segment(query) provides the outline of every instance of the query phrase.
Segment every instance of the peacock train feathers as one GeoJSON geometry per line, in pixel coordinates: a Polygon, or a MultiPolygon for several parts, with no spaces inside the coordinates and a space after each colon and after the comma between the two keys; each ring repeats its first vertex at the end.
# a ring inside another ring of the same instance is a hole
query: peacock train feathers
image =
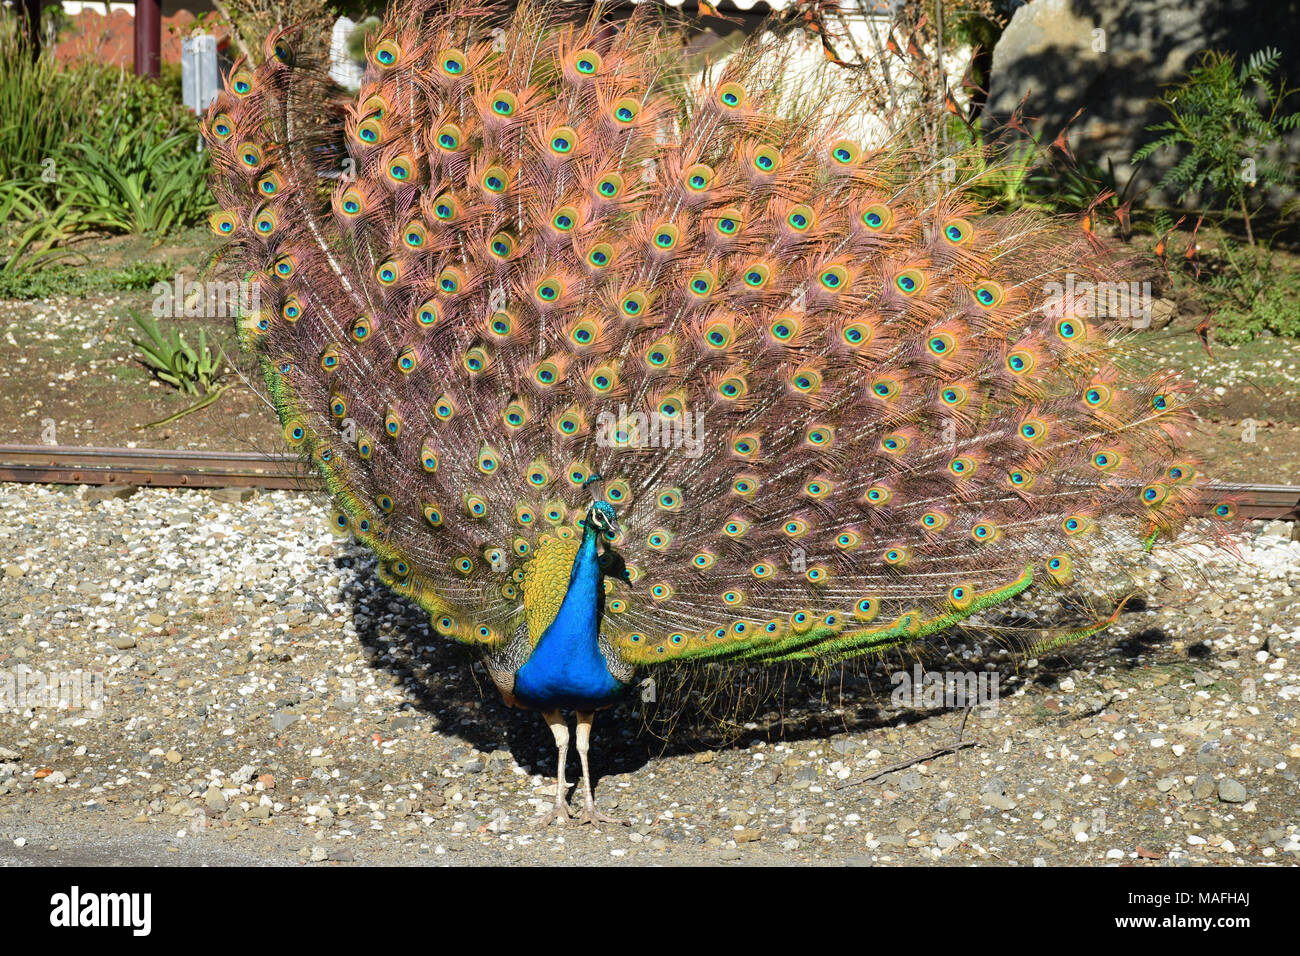
{"type": "Polygon", "coordinates": [[[288,30],[268,38],[264,64],[237,63],[204,125],[221,209],[211,221],[261,283],[263,311],[241,318],[241,339],[261,360],[290,445],[313,457],[337,504],[336,525],[378,553],[387,584],[427,608],[438,633],[481,649],[518,671],[558,614],[580,561],[594,499],[611,505],[617,521],[599,522],[598,634],[612,674],[625,684],[632,668],[686,660],[854,658],[933,634],[1032,586],[1064,584],[1117,535],[1175,534],[1205,481],[1177,449],[1194,391],[1185,381],[1142,374],[1116,358],[1121,325],[1052,293],[1068,271],[1076,284],[1110,279],[1116,259],[1090,234],[1035,214],[983,215],[961,183],[945,183],[907,148],[855,141],[853,96],[835,88],[799,116],[782,115],[777,95],[787,68],[760,40],[695,80],[682,73],[679,48],[642,9],[616,29],[597,13],[574,25],[549,5],[520,4],[515,11],[423,0],[399,0],[368,49],[369,67],[358,95],[343,100],[288,30]]]}

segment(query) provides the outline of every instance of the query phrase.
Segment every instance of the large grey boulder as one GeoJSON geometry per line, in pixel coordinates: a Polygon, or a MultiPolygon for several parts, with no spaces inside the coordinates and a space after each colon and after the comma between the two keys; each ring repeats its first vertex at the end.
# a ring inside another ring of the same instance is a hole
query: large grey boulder
{"type": "MultiPolygon", "coordinates": [[[[1300,84],[1300,2],[1294,0],[1033,0],[1017,8],[993,53],[992,80],[988,107],[996,120],[1005,120],[1027,92],[1024,116],[1036,118],[1049,143],[1080,107],[1086,110],[1071,128],[1070,144],[1082,158],[1103,163],[1113,159],[1121,184],[1129,174],[1127,160],[1137,148],[1154,137],[1143,128],[1166,117],[1153,103],[1164,85],[1178,80],[1194,64],[1201,49],[1214,48],[1238,52],[1239,60],[1268,45],[1283,51],[1282,70],[1294,84],[1300,84]]],[[[1143,171],[1143,185],[1157,180],[1174,158],[1160,155],[1143,171]]],[[[1290,105],[1300,109],[1299,96],[1290,105]]]]}

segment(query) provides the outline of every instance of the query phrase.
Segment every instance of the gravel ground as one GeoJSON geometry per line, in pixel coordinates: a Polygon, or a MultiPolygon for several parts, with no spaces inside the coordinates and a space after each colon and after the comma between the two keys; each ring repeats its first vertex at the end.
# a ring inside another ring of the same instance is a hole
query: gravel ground
{"type": "Polygon", "coordinates": [[[971,711],[964,734],[982,745],[856,781],[955,741],[964,711],[893,704],[888,673],[912,664],[893,660],[820,687],[792,684],[779,711],[744,725],[731,744],[706,731],[678,733],[667,745],[643,729],[630,703],[598,718],[592,747],[599,805],[633,825],[534,830],[527,823],[552,801],[554,762],[550,735],[537,716],[507,709],[462,650],[433,638],[421,612],[386,594],[366,554],[327,533],[323,505],[299,494],[144,490],[135,492],[0,485],[0,682],[14,689],[24,667],[47,674],[80,672],[92,698],[102,685],[102,708],[39,706],[0,712],[0,864],[97,863],[345,865],[349,863],[861,864],[1297,864],[1300,860],[1300,545],[1288,524],[1254,524],[1239,559],[1216,555],[1205,568],[1213,587],[1182,585],[1153,560],[1148,597],[1106,634],[1051,660],[1024,662],[990,642],[947,658],[1000,675],[997,712],[971,711]]]}

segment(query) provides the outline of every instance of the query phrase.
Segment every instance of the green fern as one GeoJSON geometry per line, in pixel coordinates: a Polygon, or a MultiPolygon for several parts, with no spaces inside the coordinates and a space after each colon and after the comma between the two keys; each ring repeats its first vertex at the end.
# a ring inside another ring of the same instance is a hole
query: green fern
{"type": "Polygon", "coordinates": [[[1241,212],[1249,245],[1256,245],[1250,220],[1263,201],[1257,198],[1269,185],[1287,187],[1296,180],[1292,163],[1274,158],[1287,132],[1300,128],[1300,113],[1283,111],[1284,103],[1296,90],[1270,79],[1282,59],[1279,50],[1269,49],[1253,53],[1239,69],[1233,54],[1207,50],[1184,81],[1169,88],[1158,101],[1171,119],[1148,127],[1146,131],[1161,134],[1132,155],[1136,163],[1164,150],[1188,150],[1160,181],[1160,187],[1183,199],[1194,193],[1207,205],[1215,203],[1241,212]]]}

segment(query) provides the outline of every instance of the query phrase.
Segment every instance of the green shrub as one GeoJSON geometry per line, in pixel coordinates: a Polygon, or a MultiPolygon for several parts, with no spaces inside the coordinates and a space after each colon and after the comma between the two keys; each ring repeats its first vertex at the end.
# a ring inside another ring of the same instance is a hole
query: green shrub
{"type": "Polygon", "coordinates": [[[1248,244],[1255,245],[1251,219],[1260,203],[1255,185],[1290,186],[1296,177],[1288,161],[1273,158],[1269,153],[1282,148],[1285,133],[1300,128],[1300,113],[1283,111],[1284,102],[1297,90],[1286,88],[1285,81],[1275,86],[1270,77],[1280,63],[1281,53],[1267,49],[1253,54],[1238,70],[1235,55],[1207,50],[1185,81],[1169,88],[1158,102],[1170,116],[1169,121],[1148,127],[1147,131],[1163,134],[1134,153],[1133,162],[1141,161],[1164,149],[1186,149],[1186,153],[1165,175],[1159,185],[1181,199],[1196,193],[1207,208],[1215,204],[1242,213],[1248,244]]]}

